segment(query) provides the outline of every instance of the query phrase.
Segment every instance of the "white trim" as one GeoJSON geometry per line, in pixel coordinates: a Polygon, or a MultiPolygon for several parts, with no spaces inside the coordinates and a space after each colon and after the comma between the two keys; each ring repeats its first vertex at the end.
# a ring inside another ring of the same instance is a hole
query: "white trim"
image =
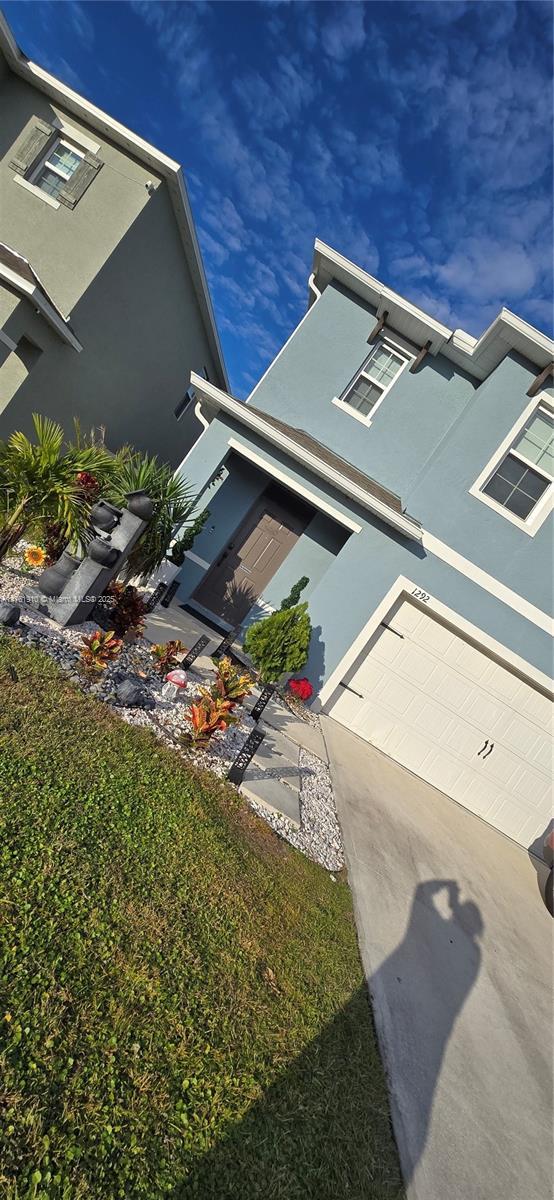
{"type": "Polygon", "coordinates": [[[1,328],[0,331],[0,341],[12,352],[17,351],[17,343],[10,338],[1,328]]]}
{"type": "Polygon", "coordinates": [[[394,340],[386,334],[379,337],[355,375],[351,379],[339,398],[333,398],[332,402],[350,415],[355,417],[368,428],[371,424],[374,415],[410,361],[413,361],[415,357],[412,352],[400,348],[394,340]],[[390,350],[393,355],[402,360],[401,366],[391,381],[384,387],[367,372],[367,368],[377,350],[381,345],[390,350]],[[361,378],[373,385],[381,392],[380,398],[376,401],[368,414],[364,415],[345,399],[347,395],[358,383],[361,378]]]}
{"type": "Polygon", "coordinates": [[[255,452],[232,436],[227,442],[230,448],[253,463],[258,467],[306,500],[315,507],[321,510],[354,533],[361,533],[362,526],[316,495],[291,477],[285,472],[278,468],[269,460],[255,452]]]}
{"type": "Polygon", "coordinates": [[[197,555],[192,551],[186,551],[184,556],[194,563],[199,566],[206,570],[212,565],[206,560],[197,555]]]}
{"type": "Polygon", "coordinates": [[[310,314],[313,304],[308,309],[297,325],[293,329],[291,333],[275,357],[268,366],[258,382],[254,387],[252,391],[246,399],[245,403],[248,404],[252,399],[258,389],[264,381],[278,360],[287,348],[291,341],[300,329],[310,314]]]}
{"type": "Polygon", "coordinates": [[[94,141],[89,137],[60,117],[57,115],[52,118],[51,123],[54,127],[60,131],[64,136],[77,143],[77,149],[80,145],[84,150],[94,154],[98,154],[101,148],[100,144],[94,141]]]}
{"type": "Polygon", "coordinates": [[[528,620],[552,636],[554,632],[554,623],[549,615],[535,606],[475,564],[429,533],[425,532],[423,538],[423,545],[426,550],[448,564],[528,620]]]}
{"type": "Polygon", "coordinates": [[[341,681],[350,669],[393,606],[401,598],[411,600],[463,635],[477,646],[549,697],[553,695],[552,680],[545,674],[440,601],[430,595],[423,605],[414,595],[420,593],[424,590],[401,574],[387,592],[372,614],[319,693],[317,708],[322,708],[330,699],[341,681]]]}
{"type": "Polygon", "coordinates": [[[552,398],[545,391],[532,399],[469,490],[469,494],[482,502],[533,538],[544,522],[554,509],[554,482],[549,474],[540,467],[528,460],[517,450],[512,447],[526,424],[540,408],[547,408],[552,416],[554,405],[552,398]],[[550,486],[536,504],[526,520],[520,518],[482,491],[497,469],[504,457],[511,451],[528,466],[550,479],[550,486]]]}
{"type": "Polygon", "coordinates": [[[40,199],[54,209],[60,209],[60,203],[51,196],[38,187],[23,176],[16,174],[13,177],[13,181],[40,199]]]}
{"type": "Polygon", "coordinates": [[[20,293],[24,294],[62,338],[66,342],[79,352],[84,349],[67,324],[46,298],[39,288],[23,278],[8,267],[0,263],[0,279],[15,287],[20,293]]]}
{"type": "Polygon", "coordinates": [[[242,424],[260,434],[265,440],[287,454],[366,509],[381,520],[412,540],[421,543],[423,534],[419,523],[406,514],[398,512],[326,463],[315,454],[305,448],[250,409],[248,405],[235,399],[191,371],[191,382],[203,400],[217,410],[221,409],[236,419],[242,424]]]}
{"type": "Polygon", "coordinates": [[[367,428],[371,425],[371,413],[365,416],[342,399],[337,397],[332,397],[332,403],[352,417],[356,419],[367,428]]]}

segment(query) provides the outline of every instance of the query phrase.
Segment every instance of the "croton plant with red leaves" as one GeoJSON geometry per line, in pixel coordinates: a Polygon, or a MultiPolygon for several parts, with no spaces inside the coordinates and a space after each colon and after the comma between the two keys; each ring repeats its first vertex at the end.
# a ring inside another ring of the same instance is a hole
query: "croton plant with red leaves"
{"type": "Polygon", "coordinates": [[[313,687],[306,677],[298,679],[293,679],[289,680],[288,686],[293,695],[303,702],[305,702],[311,698],[313,694],[313,687]]]}
{"type": "Polygon", "coordinates": [[[77,473],[76,480],[81,491],[87,500],[91,502],[96,499],[100,489],[98,482],[94,475],[85,470],[77,473]]]}

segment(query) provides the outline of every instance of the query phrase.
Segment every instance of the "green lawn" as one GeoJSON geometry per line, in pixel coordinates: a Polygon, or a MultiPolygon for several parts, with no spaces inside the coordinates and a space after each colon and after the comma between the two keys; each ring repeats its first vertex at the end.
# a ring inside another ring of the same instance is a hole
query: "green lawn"
{"type": "Polygon", "coordinates": [[[206,1199],[226,1200],[391,1200],[402,1195],[397,1155],[390,1128],[387,1095],[362,978],[348,887],[287,847],[245,807],[230,787],[191,769],[147,732],[127,726],[101,705],[79,694],[45,656],[4,635],[0,640],[0,1193],[10,1200],[206,1199]],[[18,681],[10,679],[8,665],[16,666],[18,681]]]}

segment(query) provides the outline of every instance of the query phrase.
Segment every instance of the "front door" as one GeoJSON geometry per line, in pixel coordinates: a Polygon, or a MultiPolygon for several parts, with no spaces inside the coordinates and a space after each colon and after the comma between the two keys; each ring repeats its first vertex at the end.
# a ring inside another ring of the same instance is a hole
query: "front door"
{"type": "Polygon", "coordinates": [[[264,495],[251,511],[205,576],[192,597],[201,605],[233,626],[238,625],[262,593],[307,524],[308,514],[293,510],[285,503],[273,500],[270,495],[264,495]]]}

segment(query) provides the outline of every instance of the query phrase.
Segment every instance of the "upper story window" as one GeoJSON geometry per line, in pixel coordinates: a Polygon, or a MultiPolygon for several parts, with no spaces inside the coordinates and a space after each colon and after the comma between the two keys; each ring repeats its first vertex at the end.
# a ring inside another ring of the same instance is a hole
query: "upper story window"
{"type": "Polygon", "coordinates": [[[42,191],[56,199],[64,186],[71,178],[81,163],[85,153],[64,139],[58,138],[30,174],[29,181],[37,186],[42,191]]]}
{"type": "Polygon", "coordinates": [[[371,417],[409,361],[409,357],[401,352],[386,340],[381,339],[376,343],[362,367],[340,398],[336,398],[333,402],[367,425],[371,424],[371,417]]]}
{"type": "Polygon", "coordinates": [[[71,209],[77,204],[103,164],[96,154],[100,147],[87,136],[57,117],[52,124],[34,116],[26,127],[20,140],[15,147],[9,164],[15,172],[14,180],[54,208],[58,208],[63,205],[71,209]]]}
{"type": "Polygon", "coordinates": [[[483,471],[469,492],[499,511],[510,520],[533,536],[551,510],[554,499],[554,414],[550,397],[544,396],[539,403],[535,400],[483,471]]]}

